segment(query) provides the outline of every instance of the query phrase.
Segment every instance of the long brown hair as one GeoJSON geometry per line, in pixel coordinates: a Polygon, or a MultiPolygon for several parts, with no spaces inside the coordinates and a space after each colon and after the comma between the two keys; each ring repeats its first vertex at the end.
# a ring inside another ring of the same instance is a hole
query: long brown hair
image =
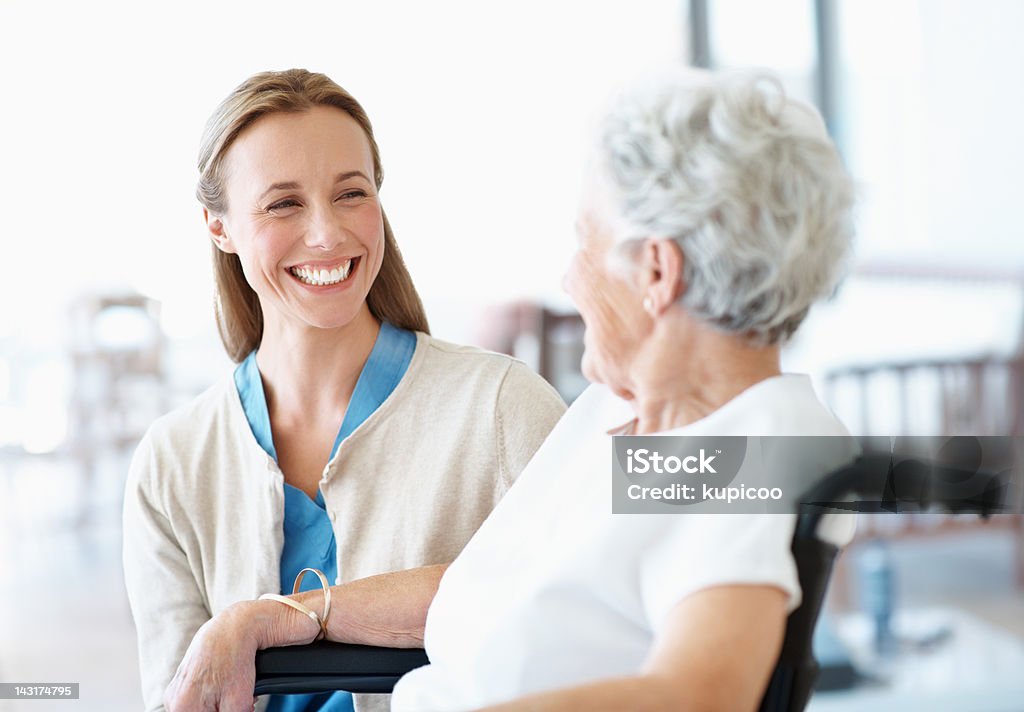
{"type": "MultiPolygon", "coordinates": [[[[226,211],[222,165],[228,149],[243,131],[260,117],[277,112],[301,112],[320,105],[337,107],[353,118],[363,129],[372,151],[376,187],[381,187],[383,176],[378,147],[367,115],[355,98],[325,75],[301,69],[291,69],[286,71],[257,73],[241,84],[220,104],[207,123],[201,142],[198,164],[200,176],[196,195],[203,206],[213,215],[222,216],[226,211]]],[[[260,344],[263,332],[263,314],[256,294],[245,279],[238,255],[224,252],[213,245],[213,262],[217,290],[215,312],[219,334],[230,357],[238,363],[260,344]]],[[[381,268],[367,295],[367,304],[374,317],[402,328],[430,333],[422,303],[403,260],[387,218],[383,215],[385,245],[381,268]]]]}

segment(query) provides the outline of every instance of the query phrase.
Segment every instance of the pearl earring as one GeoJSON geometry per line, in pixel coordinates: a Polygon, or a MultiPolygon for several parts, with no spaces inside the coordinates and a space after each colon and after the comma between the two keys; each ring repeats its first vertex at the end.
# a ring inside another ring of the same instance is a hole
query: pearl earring
{"type": "Polygon", "coordinates": [[[652,311],[653,302],[649,296],[643,297],[642,303],[643,309],[648,312],[652,311]]]}

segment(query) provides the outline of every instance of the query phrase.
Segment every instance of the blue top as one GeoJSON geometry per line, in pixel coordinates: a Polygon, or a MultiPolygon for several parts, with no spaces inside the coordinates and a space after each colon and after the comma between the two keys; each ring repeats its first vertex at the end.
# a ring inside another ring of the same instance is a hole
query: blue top
{"type": "MultiPolygon", "coordinates": [[[[284,483],[284,541],[280,566],[281,593],[291,594],[294,580],[300,570],[307,567],[319,568],[333,584],[338,575],[334,532],[326,511],[322,493],[318,490],[315,499],[310,499],[302,490],[284,483]]],[[[385,401],[405,374],[416,347],[416,334],[382,322],[378,337],[357,382],[329,458],[333,459],[341,443],[385,401]]],[[[241,403],[254,437],[268,455],[277,460],[262,382],[254,351],[235,369],[234,378],[241,403]]],[[[351,694],[342,692],[302,695],[272,695],[267,712],[350,712],[353,708],[351,694]]],[[[315,575],[307,574],[300,590],[320,589],[320,584],[315,575]]]]}

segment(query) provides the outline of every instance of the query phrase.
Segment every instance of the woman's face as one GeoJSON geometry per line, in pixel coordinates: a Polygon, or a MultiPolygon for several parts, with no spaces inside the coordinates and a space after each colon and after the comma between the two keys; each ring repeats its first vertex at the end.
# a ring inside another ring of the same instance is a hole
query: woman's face
{"type": "Polygon", "coordinates": [[[344,112],[334,107],[318,106],[300,113],[275,113],[260,118],[237,138],[225,157],[224,170],[227,210],[224,216],[208,216],[208,226],[219,249],[238,254],[247,281],[258,296],[268,327],[277,320],[320,328],[336,328],[348,324],[365,308],[366,296],[381,267],[384,249],[383,215],[374,180],[374,166],[368,139],[358,124],[344,112]]]}
{"type": "Polygon", "coordinates": [[[585,186],[577,220],[578,247],[563,281],[563,287],[573,300],[586,325],[582,373],[592,382],[604,383],[621,395],[629,397],[631,393],[630,368],[650,328],[651,319],[642,306],[643,292],[631,282],[626,261],[613,255],[615,231],[626,229],[613,214],[608,190],[602,178],[594,177],[585,186]]]}

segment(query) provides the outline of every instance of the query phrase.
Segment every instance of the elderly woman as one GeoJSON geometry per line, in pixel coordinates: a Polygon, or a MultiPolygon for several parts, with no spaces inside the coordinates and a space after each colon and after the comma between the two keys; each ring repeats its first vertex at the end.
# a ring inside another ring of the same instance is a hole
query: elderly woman
{"type": "MultiPolygon", "coordinates": [[[[611,434],[730,435],[846,435],[846,430],[818,399],[807,376],[780,373],[780,345],[793,334],[814,302],[832,292],[850,244],[851,185],[815,111],[785,97],[778,82],[764,76],[733,78],[686,75],[648,84],[618,100],[606,120],[578,219],[579,247],[564,283],[586,322],[584,372],[595,384],[570,408],[519,479],[453,564],[373,577],[334,588],[324,629],[332,640],[402,647],[424,644],[432,664],[409,673],[395,688],[394,710],[533,709],[572,710],[675,709],[756,709],[780,648],[787,614],[798,605],[800,592],[790,549],[794,515],[616,515],[611,512],[609,464],[611,434]]],[[[317,615],[263,599],[234,606],[200,630],[167,693],[171,710],[246,709],[252,703],[253,655],[258,648],[309,642],[318,634],[317,615]]],[[[292,602],[319,612],[324,594],[300,593],[292,602]]]]}
{"type": "MultiPolygon", "coordinates": [[[[312,566],[337,583],[404,568],[451,562],[538,448],[565,408],[557,394],[525,365],[508,357],[431,338],[422,306],[385,216],[379,193],[383,177],[378,148],[367,116],[357,101],[328,77],[302,70],[256,74],[226,97],[208,123],[200,151],[198,195],[212,241],[221,337],[238,367],[189,404],[154,423],[139,447],[131,467],[125,500],[124,566],[127,588],[138,633],[145,709],[154,711],[194,635],[206,621],[234,604],[268,592],[291,593],[299,571],[312,566]]],[[[269,704],[276,712],[353,709],[349,694],[273,698],[269,704]]],[[[306,576],[305,584],[319,586],[315,576],[306,576]]]]}

